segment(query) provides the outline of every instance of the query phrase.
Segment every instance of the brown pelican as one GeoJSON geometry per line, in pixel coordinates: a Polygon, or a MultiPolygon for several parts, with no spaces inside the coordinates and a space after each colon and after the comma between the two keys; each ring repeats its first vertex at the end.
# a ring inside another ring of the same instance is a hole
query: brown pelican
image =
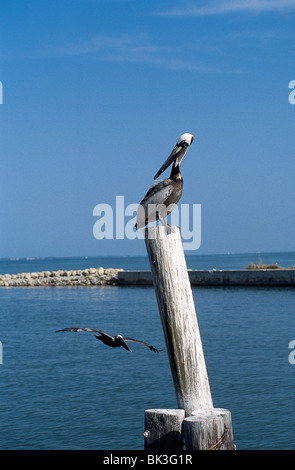
{"type": "Polygon", "coordinates": [[[170,176],[168,179],[156,181],[150,188],[139,205],[137,213],[137,218],[135,226],[136,230],[145,226],[149,223],[159,220],[166,226],[165,217],[174,209],[181,197],[183,190],[183,179],[180,170],[180,165],[189,147],[193,143],[194,136],[189,133],[184,133],[180,137],[168,158],[154,177],[154,180],[159,176],[173,163],[173,165],[170,176]]]}
{"type": "Polygon", "coordinates": [[[87,328],[67,328],[60,330],[55,331],[57,332],[65,331],[76,332],[96,332],[101,334],[99,335],[93,335],[98,339],[102,341],[105,344],[111,347],[119,347],[123,346],[128,351],[132,352],[128,345],[127,345],[126,341],[135,342],[146,345],[151,351],[158,352],[158,350],[149,344],[143,341],[138,340],[127,337],[123,337],[120,335],[114,336],[106,333],[100,330],[93,329],[87,328]]]}

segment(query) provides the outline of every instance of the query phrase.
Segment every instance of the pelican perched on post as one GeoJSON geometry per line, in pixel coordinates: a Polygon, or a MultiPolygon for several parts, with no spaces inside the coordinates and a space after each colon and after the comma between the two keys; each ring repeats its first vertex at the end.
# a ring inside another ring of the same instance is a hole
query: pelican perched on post
{"type": "Polygon", "coordinates": [[[65,331],[74,332],[96,332],[101,335],[93,335],[105,344],[111,347],[123,347],[128,351],[132,352],[128,345],[127,345],[126,341],[135,342],[142,344],[147,346],[151,351],[158,352],[158,350],[146,342],[134,339],[128,337],[124,337],[121,335],[114,336],[106,333],[100,330],[87,328],[67,328],[60,330],[55,331],[57,332],[65,331]]]}
{"type": "Polygon", "coordinates": [[[194,136],[189,133],[183,133],[180,137],[168,158],[154,177],[156,180],[173,162],[173,165],[170,176],[168,179],[156,181],[150,188],[139,205],[137,212],[137,218],[135,226],[136,230],[143,227],[152,222],[159,220],[166,226],[165,218],[174,209],[181,197],[183,190],[183,179],[180,170],[180,165],[188,149],[193,142],[194,136]]]}

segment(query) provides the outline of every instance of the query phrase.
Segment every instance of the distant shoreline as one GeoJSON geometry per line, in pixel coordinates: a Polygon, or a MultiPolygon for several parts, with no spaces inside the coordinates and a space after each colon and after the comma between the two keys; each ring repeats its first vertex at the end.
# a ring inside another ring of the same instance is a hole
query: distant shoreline
{"type": "MultiPolygon", "coordinates": [[[[62,287],[69,286],[73,287],[100,286],[131,286],[152,286],[153,283],[150,270],[129,270],[98,267],[100,268],[90,268],[79,270],[66,270],[48,271],[14,274],[6,274],[0,275],[0,287],[62,287]]],[[[215,269],[207,270],[194,270],[188,269],[189,278],[192,286],[217,286],[221,287],[236,286],[240,286],[291,287],[295,286],[295,268],[274,268],[262,269],[260,265],[258,269],[233,269],[219,270],[215,269]]]]}

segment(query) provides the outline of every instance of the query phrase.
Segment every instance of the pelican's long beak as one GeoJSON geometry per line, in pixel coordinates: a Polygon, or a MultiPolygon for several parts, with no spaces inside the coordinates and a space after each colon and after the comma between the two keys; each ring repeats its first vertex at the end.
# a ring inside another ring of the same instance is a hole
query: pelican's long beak
{"type": "Polygon", "coordinates": [[[181,136],[167,159],[160,169],[156,174],[153,179],[157,179],[177,158],[179,163],[181,162],[185,155],[194,138],[192,134],[186,133],[181,136]]]}
{"type": "Polygon", "coordinates": [[[122,346],[127,350],[131,352],[132,352],[132,351],[127,344],[124,339],[121,335],[118,335],[117,337],[119,340],[122,346]]]}

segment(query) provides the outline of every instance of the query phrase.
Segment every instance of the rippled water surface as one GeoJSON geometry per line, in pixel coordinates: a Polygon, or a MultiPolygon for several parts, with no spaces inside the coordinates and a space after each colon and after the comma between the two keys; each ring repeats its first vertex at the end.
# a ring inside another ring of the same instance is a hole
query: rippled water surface
{"type": "MultiPolygon", "coordinates": [[[[75,449],[130,450],[143,448],[144,410],[150,408],[173,408],[177,406],[154,291],[152,287],[96,287],[60,288],[1,288],[0,293],[0,339],[3,350],[2,364],[0,364],[1,389],[0,412],[0,449],[75,449]],[[112,349],[104,345],[90,333],[55,333],[55,330],[72,326],[98,328],[110,333],[125,335],[144,340],[163,350],[157,355],[141,344],[130,343],[132,354],[122,348],[112,349]]],[[[295,379],[295,366],[289,363],[289,342],[295,338],[295,290],[287,288],[194,288],[193,291],[205,354],[214,406],[228,408],[232,414],[235,443],[239,449],[291,449],[295,447],[294,433],[295,409],[293,394],[295,379]]]]}

